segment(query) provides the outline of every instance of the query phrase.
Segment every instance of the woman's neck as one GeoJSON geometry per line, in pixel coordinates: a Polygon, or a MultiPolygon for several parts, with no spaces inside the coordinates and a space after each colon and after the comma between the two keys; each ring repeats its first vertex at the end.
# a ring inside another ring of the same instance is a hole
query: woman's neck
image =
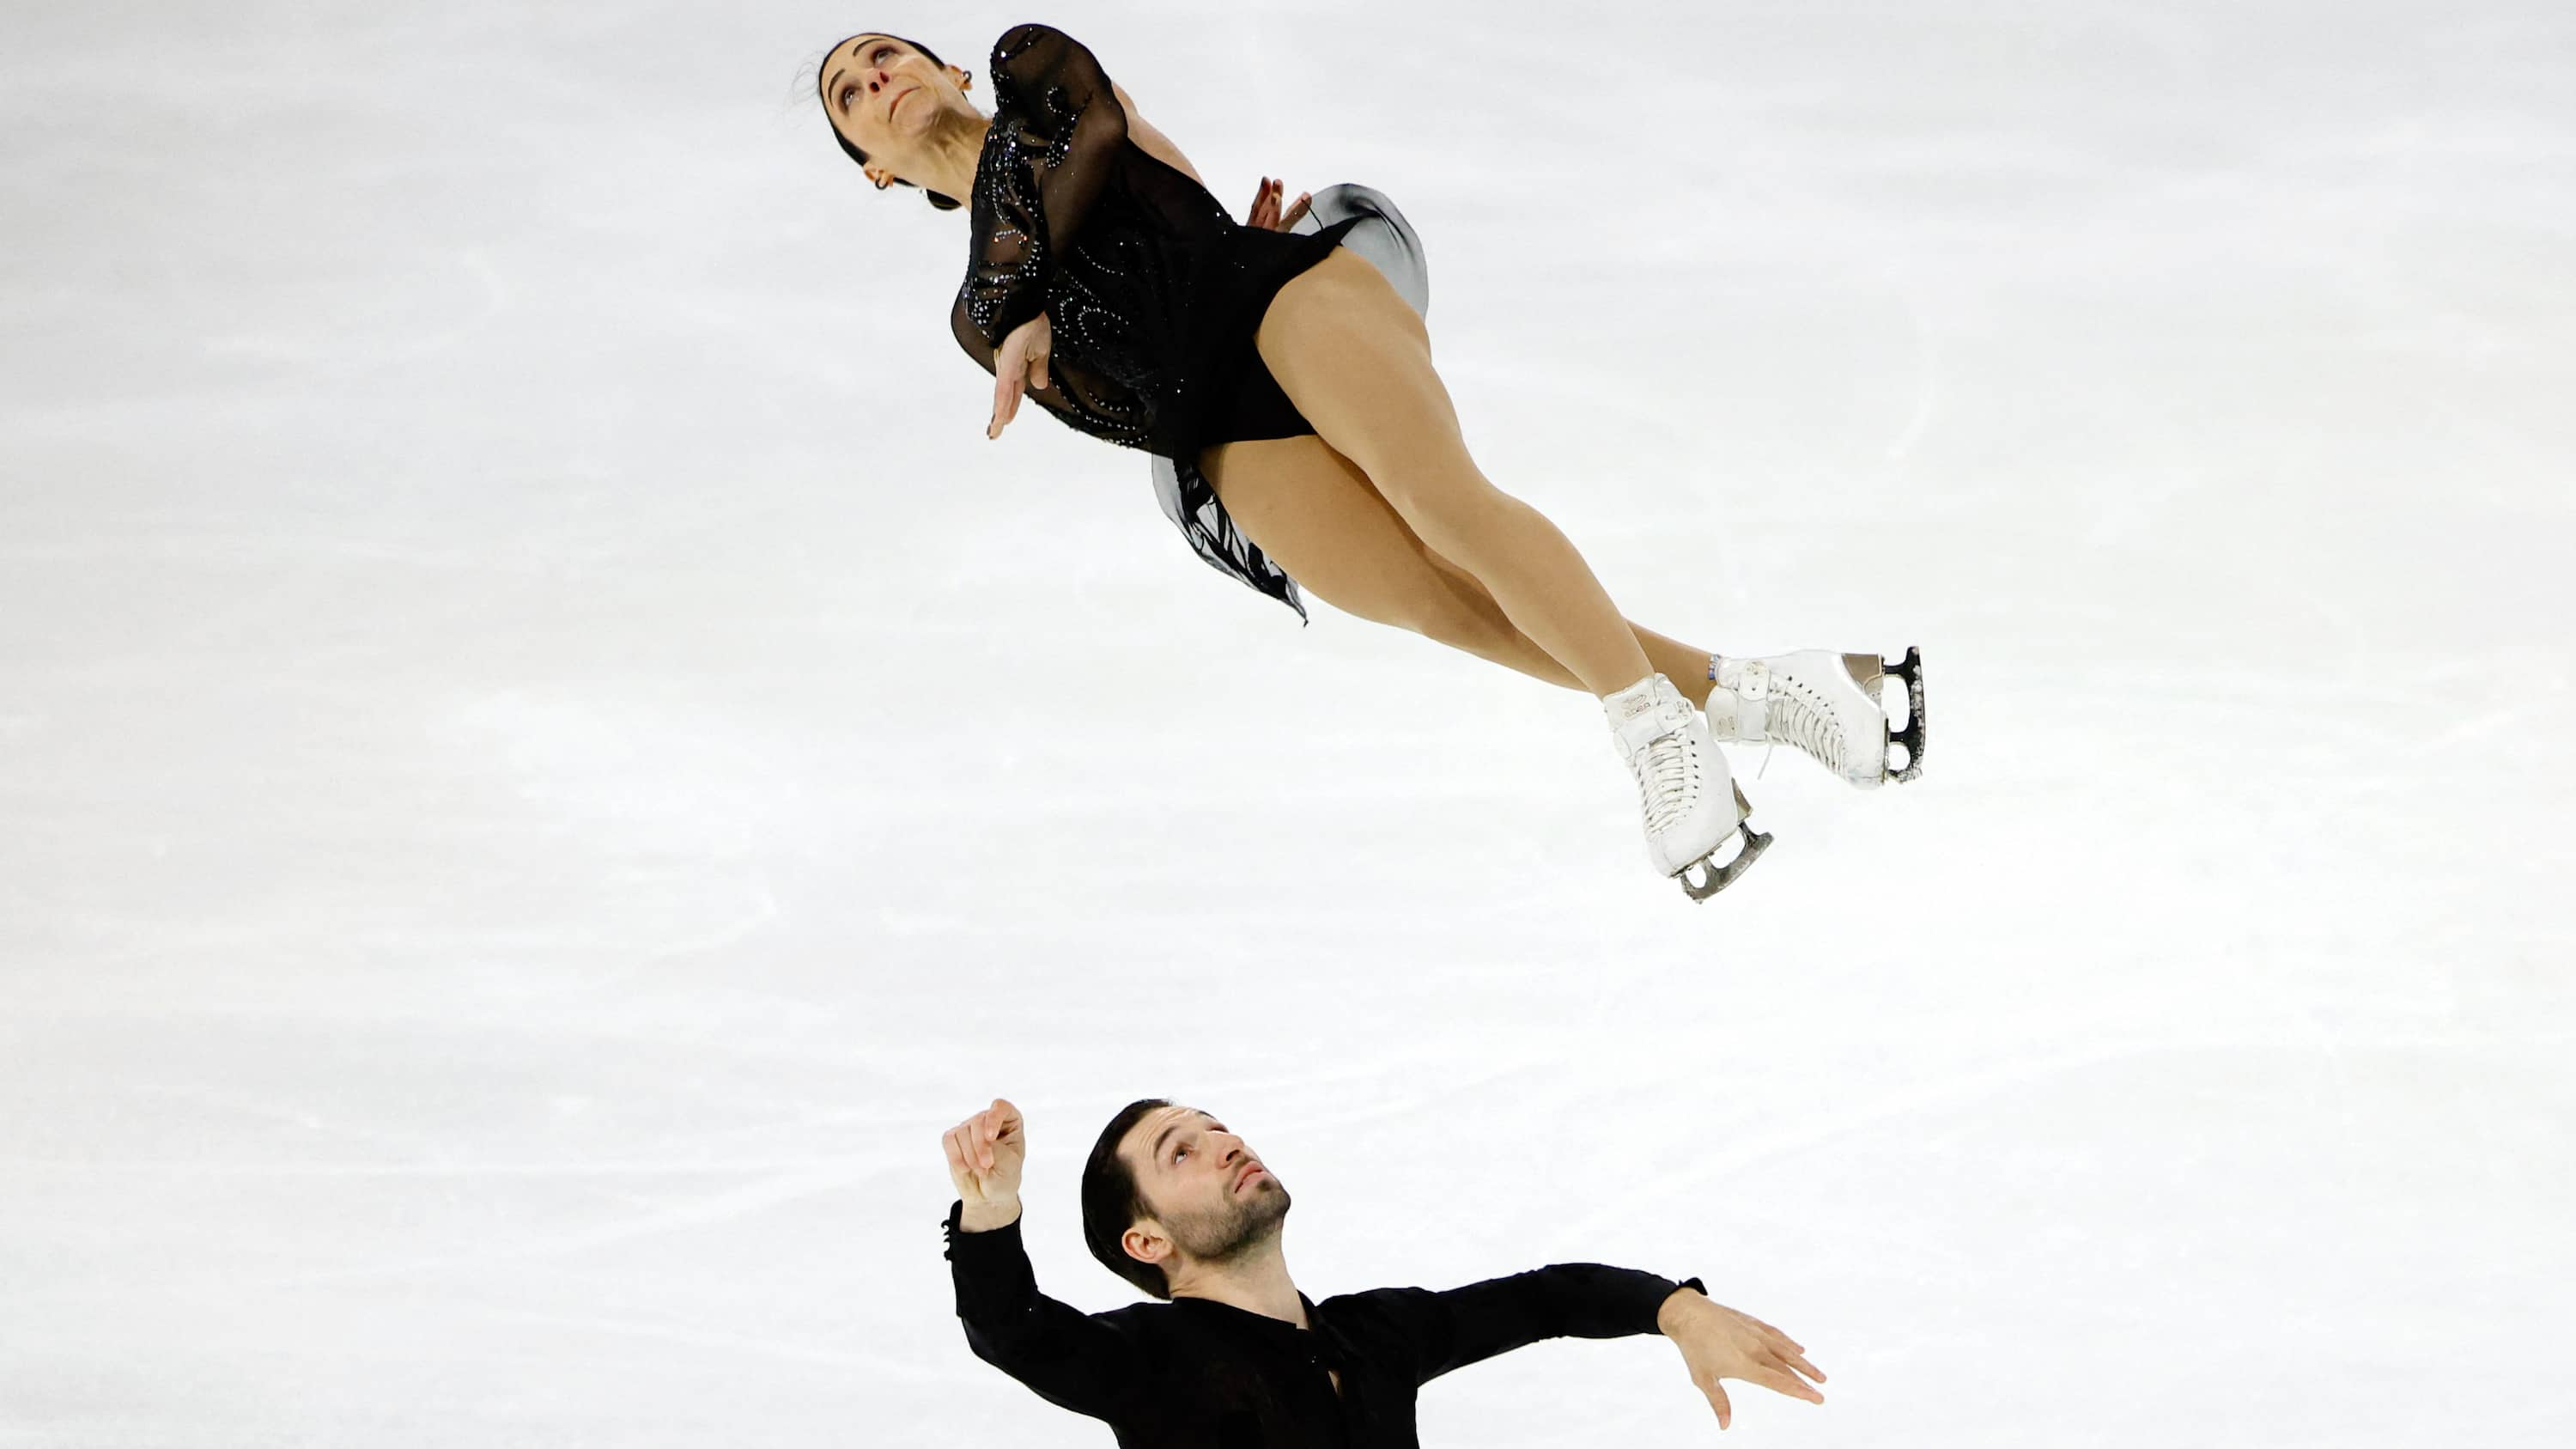
{"type": "Polygon", "coordinates": [[[928,153],[915,167],[907,168],[904,179],[962,202],[969,202],[973,179],[991,124],[990,118],[971,110],[953,124],[942,126],[930,140],[928,153]]]}

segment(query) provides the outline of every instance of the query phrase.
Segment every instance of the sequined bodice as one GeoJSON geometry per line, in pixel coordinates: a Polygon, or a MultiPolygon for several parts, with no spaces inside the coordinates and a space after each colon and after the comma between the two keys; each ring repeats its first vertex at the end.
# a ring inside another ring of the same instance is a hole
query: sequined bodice
{"type": "Polygon", "coordinates": [[[1190,283],[1209,245],[1235,225],[1201,185],[1133,144],[1114,88],[1085,47],[1052,28],[1027,24],[1006,34],[992,52],[995,110],[975,176],[972,196],[973,252],[952,312],[952,331],[963,348],[990,372],[997,348],[1010,331],[1044,311],[1051,322],[1050,386],[1028,395],[1093,437],[1172,456],[1189,445],[1175,430],[1190,326],[1190,283]]]}

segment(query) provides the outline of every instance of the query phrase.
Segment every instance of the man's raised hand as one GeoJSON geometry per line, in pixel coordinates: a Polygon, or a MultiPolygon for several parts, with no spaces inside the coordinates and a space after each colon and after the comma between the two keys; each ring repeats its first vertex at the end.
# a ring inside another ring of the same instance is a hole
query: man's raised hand
{"type": "Polygon", "coordinates": [[[1026,1144],[1024,1119],[1016,1106],[997,1097],[989,1108],[973,1115],[943,1134],[943,1144],[954,1186],[964,1206],[959,1225],[967,1231],[982,1231],[1006,1225],[1019,1216],[1019,1191],[1026,1144]]]}
{"type": "Polygon", "coordinates": [[[1821,1405],[1824,1397],[1805,1380],[1822,1383],[1826,1376],[1805,1358],[1803,1347],[1767,1323],[1711,1301],[1687,1287],[1670,1294],[1658,1313],[1658,1327],[1682,1352],[1695,1385],[1701,1388],[1718,1416],[1721,1431],[1731,1424],[1731,1406],[1719,1380],[1733,1378],[1821,1405]]]}

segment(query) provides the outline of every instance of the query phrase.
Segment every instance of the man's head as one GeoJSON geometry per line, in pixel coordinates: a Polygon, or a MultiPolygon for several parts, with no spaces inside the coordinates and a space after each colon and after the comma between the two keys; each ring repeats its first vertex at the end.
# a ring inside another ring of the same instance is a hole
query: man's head
{"type": "Polygon", "coordinates": [[[1276,1238],[1291,1201],[1288,1192],[1242,1141],[1206,1112],[1148,1098],[1125,1106],[1104,1128],[1085,1165],[1081,1191],[1084,1238],[1093,1253],[1105,1266],[1158,1299],[1169,1299],[1174,1276],[1191,1268],[1229,1262],[1276,1238]]]}

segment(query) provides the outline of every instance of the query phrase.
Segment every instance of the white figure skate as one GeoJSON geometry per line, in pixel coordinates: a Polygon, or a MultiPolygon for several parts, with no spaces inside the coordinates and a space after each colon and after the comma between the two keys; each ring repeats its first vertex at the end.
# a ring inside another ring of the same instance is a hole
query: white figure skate
{"type": "Polygon", "coordinates": [[[1656,674],[1603,700],[1618,748],[1638,784],[1651,862],[1662,875],[1679,879],[1693,901],[1704,901],[1733,882],[1772,840],[1743,822],[1751,807],[1734,784],[1725,757],[1709,739],[1704,720],[1664,675],[1656,674]],[[1714,858],[1735,837],[1743,843],[1724,864],[1714,858]]]}
{"type": "Polygon", "coordinates": [[[1707,715],[1712,740],[1729,743],[1791,743],[1855,787],[1872,789],[1887,781],[1911,781],[1920,774],[1925,744],[1924,688],[1918,649],[1909,647],[1903,663],[1888,664],[1877,655],[1810,650],[1756,660],[1711,656],[1707,715]],[[1884,695],[1886,678],[1892,674],[1906,682],[1906,723],[1891,731],[1884,695]]]}

